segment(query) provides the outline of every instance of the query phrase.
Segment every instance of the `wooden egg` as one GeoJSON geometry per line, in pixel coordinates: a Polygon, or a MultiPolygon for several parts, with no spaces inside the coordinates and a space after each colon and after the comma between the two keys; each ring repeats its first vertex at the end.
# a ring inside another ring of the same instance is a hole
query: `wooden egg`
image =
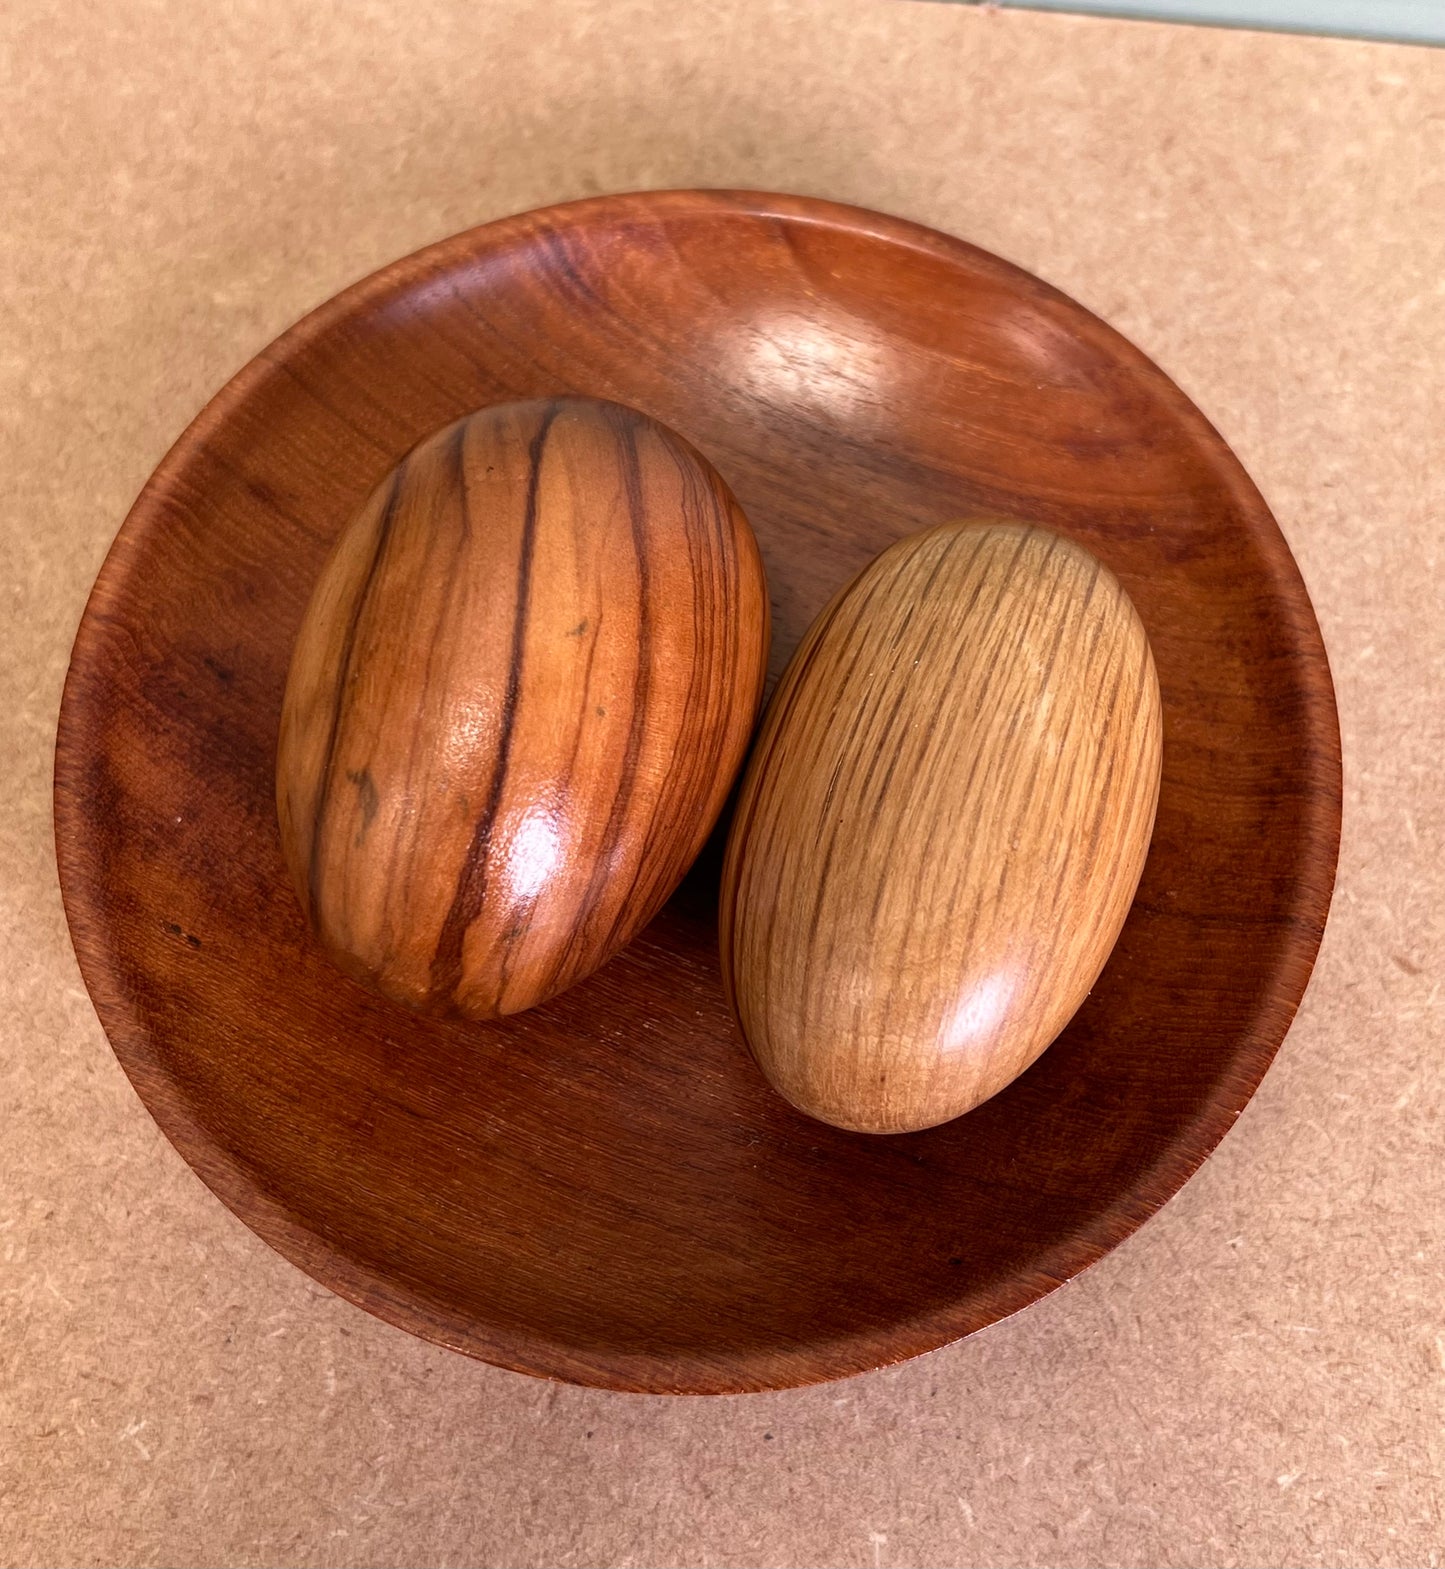
{"type": "Polygon", "coordinates": [[[491,407],[453,424],[416,447],[348,523],[316,587],[295,645],[283,709],[277,767],[277,804],[286,859],[315,934],[345,972],[409,1006],[487,1019],[533,1007],[591,973],[649,922],[703,846],[741,765],[760,701],[769,639],[768,595],[752,529],[719,475],[683,438],[628,407],[578,398],[491,407]]]}
{"type": "Polygon", "coordinates": [[[725,980],[746,1041],[771,1084],[799,1109],[840,1128],[879,1133],[922,1129],[958,1116],[999,1091],[1039,1056],[1075,1013],[1106,962],[1130,907],[1149,848],[1161,776],[1161,707],[1153,658],[1141,621],[1117,579],[1087,551],[1042,528],[990,522],[941,527],[901,540],[878,557],[821,614],[796,652],[773,698],[743,785],[724,864],[719,930],[725,980]]]}

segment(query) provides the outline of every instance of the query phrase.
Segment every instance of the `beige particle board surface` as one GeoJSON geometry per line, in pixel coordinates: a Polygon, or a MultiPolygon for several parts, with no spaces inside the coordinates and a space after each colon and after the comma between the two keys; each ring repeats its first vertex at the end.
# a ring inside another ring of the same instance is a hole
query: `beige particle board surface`
{"type": "Polygon", "coordinates": [[[65,6],[13,0],[0,13],[0,595],[0,1562],[10,1565],[1428,1566],[1445,1558],[1445,549],[1445,57],[1428,50],[874,0],[688,6],[643,0],[167,5],[151,0],[65,6]],[[540,1384],[414,1341],[331,1296],[263,1246],[209,1195],[151,1123],[106,1045],[72,959],[55,880],[48,802],[54,722],[71,639],[91,580],[133,495],[204,398],[288,323],[355,277],[434,238],[509,211],[594,191],[694,184],[792,189],[874,206],[943,227],[1037,271],[1113,321],[1173,373],[1234,445],[1277,513],[1315,598],[1337,679],[1345,746],[1346,821],[1335,911],[1302,1013],[1261,1091],[1216,1156],[1160,1216],[1082,1279],[977,1338],[899,1368],[806,1392],[717,1400],[628,1397],[540,1384]]]}

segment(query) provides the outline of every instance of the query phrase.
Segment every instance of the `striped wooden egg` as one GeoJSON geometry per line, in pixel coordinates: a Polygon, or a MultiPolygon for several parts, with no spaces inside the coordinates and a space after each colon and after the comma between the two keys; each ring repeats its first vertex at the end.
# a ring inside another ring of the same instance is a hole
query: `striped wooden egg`
{"type": "Polygon", "coordinates": [[[420,1009],[489,1018],[529,1009],[588,975],[627,942],[664,903],[705,841],[741,764],[760,699],[769,639],[768,595],[752,529],[717,472],[679,436],[636,411],[603,401],[560,399],[489,407],[418,445],[349,522],[317,585],[295,645],[281,720],[276,792],[283,849],[314,932],[344,970],[393,999],[420,1009]]]}

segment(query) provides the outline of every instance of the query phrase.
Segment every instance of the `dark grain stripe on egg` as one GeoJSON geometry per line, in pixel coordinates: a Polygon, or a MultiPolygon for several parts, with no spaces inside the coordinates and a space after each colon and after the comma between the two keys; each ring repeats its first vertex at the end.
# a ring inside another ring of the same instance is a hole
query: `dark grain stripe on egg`
{"type": "MultiPolygon", "coordinates": [[[[571,937],[559,953],[549,983],[555,986],[564,979],[581,948],[596,940],[595,925],[601,893],[608,880],[611,859],[628,827],[643,723],[645,719],[651,665],[650,604],[644,510],[636,435],[630,425],[609,411],[608,418],[617,437],[617,475],[625,501],[628,533],[638,586],[638,610],[636,623],[637,665],[628,705],[628,724],[620,781],[609,810],[603,850],[596,859],[581,900],[571,937]]],[[[610,942],[636,893],[639,863],[604,941],[610,942]]]]}
{"type": "MultiPolygon", "coordinates": [[[[480,909],[486,892],[489,847],[499,804],[506,782],[523,673],[523,659],[531,591],[532,557],[537,517],[537,500],[547,436],[556,417],[557,404],[549,405],[528,447],[527,490],[516,576],[515,601],[505,695],[501,719],[501,741],[486,802],[476,822],[471,840],[438,941],[432,964],[431,991],[434,999],[452,1000],[462,971],[462,951],[466,932],[480,909]]],[[[460,484],[462,518],[467,519],[465,475],[460,484]]],[[[463,425],[456,450],[459,456],[464,451],[465,429],[463,425]]]]}

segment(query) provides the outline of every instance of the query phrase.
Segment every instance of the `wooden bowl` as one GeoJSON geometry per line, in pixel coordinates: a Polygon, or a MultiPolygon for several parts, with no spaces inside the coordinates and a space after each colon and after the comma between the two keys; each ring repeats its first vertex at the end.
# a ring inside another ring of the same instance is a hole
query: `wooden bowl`
{"type": "Polygon", "coordinates": [[[1285,1034],[1310,972],[1330,898],[1341,812],[1338,735],[1329,670],[1306,590],[1268,509],[1220,437],[1162,372],[1106,325],[1041,281],[964,243],[895,219],[808,199],[685,191],[595,199],[491,223],[397,262],[322,306],[260,355],[199,414],[141,493],[102,570],[75,644],[56,746],[56,829],[63,890],[77,955],[104,1027],[143,1101],[201,1178],[254,1230],[313,1277],[399,1326],[508,1368],[605,1387],[658,1392],[754,1391],[849,1375],[940,1346],[1033,1302],[1115,1246],[1182,1185],[1240,1113],[1285,1034]],[[817,610],[872,554],[907,532],[970,513],[1034,519],[1080,539],[1123,579],[1154,642],[1165,709],[1165,772],[1153,848],[1130,919],[1105,974],[1067,1031],[1020,1080],[962,1120],[919,1134],[883,1138],[836,1131],[797,1114],[765,1086],[728,1016],[716,965],[716,844],[654,923],[596,976],[543,1008],[488,1026],[415,1017],[342,979],[308,939],[280,857],[272,791],[279,706],[293,637],[329,544],[363,497],[417,440],[480,404],[569,391],[631,403],[683,433],[717,464],[757,528],[774,596],[773,676],[817,610]]]}

